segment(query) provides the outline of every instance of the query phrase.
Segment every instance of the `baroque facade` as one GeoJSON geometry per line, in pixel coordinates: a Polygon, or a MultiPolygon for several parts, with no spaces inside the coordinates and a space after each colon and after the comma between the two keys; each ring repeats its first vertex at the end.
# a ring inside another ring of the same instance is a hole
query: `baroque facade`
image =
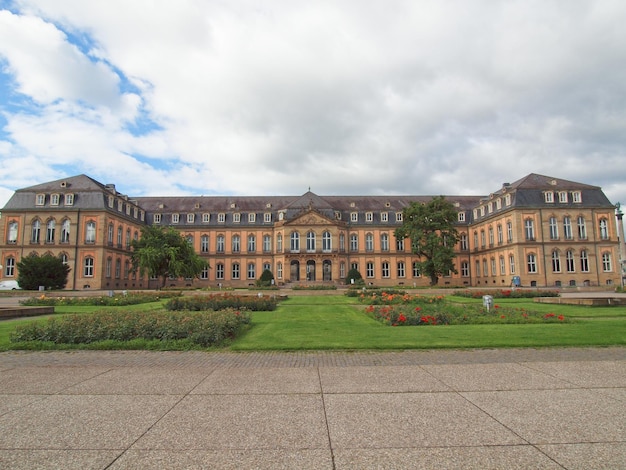
{"type": "MultiPolygon", "coordinates": [[[[403,209],[413,202],[428,202],[431,196],[320,196],[310,191],[300,196],[146,197],[132,198],[117,191],[114,184],[102,184],[84,174],[17,190],[2,210],[0,221],[0,258],[2,265],[0,280],[17,279],[17,262],[31,253],[59,255],[71,268],[67,289],[139,289],[156,287],[158,281],[140,277],[130,269],[131,240],[139,237],[143,226],[150,224],[174,227],[193,244],[196,252],[208,260],[210,267],[197,279],[170,279],[168,285],[202,287],[247,287],[254,284],[265,268],[271,270],[279,286],[321,282],[343,284],[350,268],[357,268],[367,283],[380,286],[427,286],[430,280],[420,273],[408,240],[395,240],[394,231],[402,223],[403,209]]],[[[614,207],[599,187],[535,174],[531,174],[486,196],[445,196],[457,208],[459,240],[455,265],[458,272],[440,279],[440,286],[507,287],[513,285],[547,287],[620,285],[621,281],[620,242],[614,207]]]]}

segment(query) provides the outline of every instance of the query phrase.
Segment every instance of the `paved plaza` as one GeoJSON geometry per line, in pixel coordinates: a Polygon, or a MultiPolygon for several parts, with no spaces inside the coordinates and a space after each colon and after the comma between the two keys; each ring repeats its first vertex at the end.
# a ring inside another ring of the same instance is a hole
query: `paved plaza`
{"type": "Polygon", "coordinates": [[[626,347],[445,351],[242,353],[218,352],[0,352],[0,468],[7,469],[325,469],[626,469],[626,347]]]}

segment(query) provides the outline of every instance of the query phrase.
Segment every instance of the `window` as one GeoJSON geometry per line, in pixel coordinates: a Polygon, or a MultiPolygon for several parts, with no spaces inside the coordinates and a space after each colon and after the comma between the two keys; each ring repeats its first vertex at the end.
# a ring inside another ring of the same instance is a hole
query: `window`
{"type": "Polygon", "coordinates": [[[107,241],[108,245],[112,246],[113,245],[114,235],[114,227],[113,223],[111,223],[108,225],[107,236],[107,241]]]}
{"type": "Polygon", "coordinates": [[[276,245],[277,243],[277,252],[281,253],[283,250],[283,238],[282,234],[279,233],[277,236],[276,245]]]}
{"type": "Polygon", "coordinates": [[[121,274],[121,259],[117,258],[116,260],[115,269],[115,278],[118,279],[120,278],[121,274]]]}
{"type": "Polygon", "coordinates": [[[563,220],[564,230],[564,238],[567,239],[571,239],[573,238],[572,231],[571,219],[569,216],[565,216],[563,220]]]}
{"type": "Polygon", "coordinates": [[[396,250],[399,252],[404,252],[405,250],[405,240],[402,238],[398,239],[396,239],[396,250]]]}
{"type": "Polygon", "coordinates": [[[366,277],[369,278],[373,278],[374,276],[374,263],[370,261],[366,263],[366,277]]]}
{"type": "Polygon", "coordinates": [[[216,279],[221,280],[225,279],[224,278],[225,272],[225,268],[223,263],[217,263],[216,266],[216,279]]]}
{"type": "Polygon", "coordinates": [[[60,198],[59,194],[52,194],[51,197],[51,205],[56,206],[60,205],[59,204],[60,198]]]}
{"type": "Polygon", "coordinates": [[[292,232],[290,238],[290,251],[293,252],[299,252],[300,250],[300,237],[298,232],[292,232]]]}
{"type": "Polygon", "coordinates": [[[491,226],[489,226],[488,230],[489,242],[489,246],[492,247],[493,247],[494,243],[494,234],[493,227],[491,226]]]}
{"type": "Polygon", "coordinates": [[[161,214],[154,214],[153,220],[155,224],[160,224],[161,222],[161,214]]]}
{"type": "Polygon", "coordinates": [[[536,255],[531,253],[527,255],[527,269],[528,273],[537,273],[537,268],[536,255]]]}
{"type": "Polygon", "coordinates": [[[179,222],[179,214],[177,213],[173,213],[171,216],[171,222],[174,224],[178,224],[179,222]]]}
{"type": "Polygon", "coordinates": [[[6,277],[14,277],[15,275],[15,264],[16,266],[15,258],[12,256],[8,256],[10,257],[5,258],[5,273],[4,273],[6,277]]]}
{"type": "Polygon", "coordinates": [[[390,276],[390,271],[389,262],[385,261],[381,264],[382,277],[385,278],[389,278],[390,276]]]}
{"type": "Polygon", "coordinates": [[[327,231],[324,231],[322,235],[322,248],[323,252],[331,252],[332,248],[332,240],[331,233],[327,231]]]}
{"type": "Polygon", "coordinates": [[[187,223],[194,223],[195,219],[195,214],[191,213],[188,213],[187,216],[187,223]]]}
{"type": "Polygon", "coordinates": [[[552,251],[552,272],[557,273],[561,272],[561,267],[560,256],[557,250],[552,251]]]}
{"type": "Polygon", "coordinates": [[[37,219],[36,219],[32,222],[31,239],[31,243],[39,243],[40,241],[41,229],[41,222],[37,219]]]}
{"type": "Polygon", "coordinates": [[[239,213],[234,213],[233,216],[233,222],[236,223],[240,223],[241,218],[241,214],[239,213]]]}
{"type": "Polygon", "coordinates": [[[579,191],[574,191],[570,194],[572,194],[572,201],[575,203],[581,203],[582,201],[581,192],[579,191]]]}
{"type": "Polygon", "coordinates": [[[381,237],[381,250],[384,251],[389,251],[389,235],[387,234],[382,234],[381,237]]]}
{"type": "Polygon", "coordinates": [[[265,213],[264,216],[264,222],[267,223],[271,223],[272,221],[272,214],[270,213],[265,213]]]}
{"type": "Polygon", "coordinates": [[[403,261],[399,261],[397,264],[397,277],[400,278],[404,278],[406,274],[406,269],[405,264],[403,261]]]}
{"type": "Polygon", "coordinates": [[[316,248],[316,236],[314,232],[310,231],[306,233],[306,248],[307,252],[315,252],[316,248]]]}
{"type": "Polygon", "coordinates": [[[573,251],[571,250],[567,250],[566,253],[566,266],[567,272],[575,272],[575,268],[573,251]]]}
{"type": "Polygon", "coordinates": [[[581,250],[580,255],[580,261],[581,271],[584,272],[589,272],[589,262],[587,252],[586,250],[581,250]]]}
{"type": "Polygon", "coordinates": [[[559,199],[559,203],[567,203],[568,201],[568,193],[565,191],[560,191],[558,194],[559,199]]]}
{"type": "Polygon", "coordinates": [[[18,233],[18,223],[16,222],[10,222],[8,225],[8,240],[7,240],[9,244],[13,244],[17,243],[18,233]]]}
{"type": "Polygon", "coordinates": [[[475,272],[477,277],[479,277],[481,276],[480,267],[480,262],[479,260],[475,260],[475,272]]]}
{"type": "Polygon", "coordinates": [[[499,210],[502,208],[502,203],[501,199],[497,199],[496,202],[496,209],[499,210]]]}
{"type": "Polygon", "coordinates": [[[216,239],[216,252],[219,253],[224,253],[225,249],[225,239],[224,235],[218,235],[216,239]]]}
{"type": "Polygon", "coordinates": [[[240,277],[240,267],[239,263],[233,263],[232,268],[231,278],[234,279],[239,279],[240,277]]]}
{"type": "Polygon", "coordinates": [[[462,233],[460,236],[460,249],[463,251],[467,251],[468,249],[468,237],[466,233],[462,233]]]}
{"type": "Polygon", "coordinates": [[[210,221],[210,213],[203,213],[202,216],[202,222],[205,223],[209,223],[210,221]]]}
{"type": "Polygon", "coordinates": [[[256,251],[256,239],[255,235],[249,235],[248,238],[247,252],[252,253],[256,251]]]}
{"type": "Polygon", "coordinates": [[[493,211],[493,206],[492,202],[489,202],[487,206],[488,213],[491,214],[493,211]]]}
{"type": "Polygon", "coordinates": [[[477,250],[479,244],[478,239],[478,234],[475,230],[473,238],[474,240],[474,246],[477,250]]]}
{"type": "Polygon", "coordinates": [[[122,226],[119,226],[117,232],[117,247],[120,248],[122,247],[123,237],[123,230],[122,226]]]}
{"type": "Polygon", "coordinates": [[[483,259],[483,276],[487,277],[488,275],[488,268],[487,259],[483,259]]]}
{"type": "Polygon", "coordinates": [[[353,212],[349,215],[351,215],[351,222],[357,222],[358,220],[358,214],[357,212],[353,212]]]}
{"type": "Polygon", "coordinates": [[[491,275],[494,276],[496,275],[496,262],[495,258],[491,258],[490,261],[491,271],[491,275]]]}
{"type": "Polygon", "coordinates": [[[111,278],[112,274],[112,259],[113,258],[109,257],[106,259],[105,266],[105,277],[107,278],[111,278]]]}
{"type": "Polygon", "coordinates": [[[458,222],[465,222],[465,212],[459,212],[458,215],[458,222]]]}
{"type": "Polygon", "coordinates": [[[559,238],[558,229],[558,223],[556,217],[550,217],[549,222],[549,227],[550,239],[552,240],[556,240],[559,238]]]}
{"type": "Polygon", "coordinates": [[[52,219],[48,221],[46,228],[46,243],[54,243],[55,239],[55,232],[56,222],[52,219]]]}
{"type": "Polygon", "coordinates": [[[248,263],[247,268],[247,278],[250,279],[255,279],[255,264],[253,263],[248,263]]]}
{"type": "Polygon", "coordinates": [[[71,224],[69,219],[65,219],[62,224],[61,233],[61,243],[69,243],[70,241],[70,230],[71,224]]]}
{"type": "Polygon", "coordinates": [[[381,222],[388,222],[388,212],[381,212],[380,214],[381,222]]]}
{"type": "Polygon", "coordinates": [[[502,245],[503,243],[503,229],[501,224],[498,224],[497,227],[497,240],[499,245],[502,245]]]}
{"type": "Polygon", "coordinates": [[[36,205],[39,206],[43,206],[45,203],[45,194],[37,194],[36,197],[36,205]]]}
{"type": "Polygon", "coordinates": [[[231,243],[232,241],[232,252],[236,253],[240,252],[241,249],[240,244],[240,236],[238,235],[234,235],[232,238],[231,243]]]}
{"type": "Polygon", "coordinates": [[[535,240],[534,225],[534,221],[531,219],[525,219],[525,237],[527,241],[531,241],[535,240]]]}
{"type": "Polygon", "coordinates": [[[603,240],[608,240],[609,238],[608,223],[607,219],[604,218],[600,219],[599,224],[600,238],[603,240]]]}
{"type": "Polygon", "coordinates": [[[366,246],[366,251],[370,252],[374,250],[374,239],[372,234],[371,233],[367,233],[369,234],[366,234],[366,238],[365,242],[366,246]]]}
{"type": "Polygon", "coordinates": [[[130,228],[127,228],[126,232],[125,243],[126,249],[129,249],[131,244],[131,232],[130,228]]]}
{"type": "Polygon", "coordinates": [[[554,193],[550,191],[544,193],[544,201],[547,203],[553,203],[554,201],[554,193]]]}
{"type": "Polygon", "coordinates": [[[602,261],[603,271],[606,272],[612,272],[612,263],[611,254],[607,252],[603,252],[605,253],[602,253],[602,261]]]}
{"type": "Polygon", "coordinates": [[[61,253],[60,256],[59,256],[63,264],[66,265],[69,263],[69,256],[66,254],[68,253],[61,253]]]}
{"type": "Polygon", "coordinates": [[[513,240],[513,233],[512,222],[508,221],[507,224],[507,242],[511,243],[513,240]]]}
{"type": "Polygon", "coordinates": [[[587,238],[586,229],[586,225],[584,217],[580,216],[577,219],[577,223],[578,233],[579,239],[583,239],[583,240],[587,238]]]}
{"type": "Polygon", "coordinates": [[[516,270],[515,261],[515,259],[513,255],[510,255],[509,258],[510,274],[515,274],[516,270]]]}
{"type": "Polygon", "coordinates": [[[402,222],[403,220],[403,214],[402,212],[398,212],[397,214],[396,212],[396,222],[402,222]]]}
{"type": "Polygon", "coordinates": [[[83,273],[84,277],[93,277],[94,273],[94,258],[90,256],[88,256],[84,258],[83,269],[83,273]]]}
{"type": "Polygon", "coordinates": [[[124,279],[128,279],[129,278],[130,266],[130,261],[128,260],[127,259],[124,263],[124,279]]]}
{"type": "Polygon", "coordinates": [[[481,243],[481,247],[484,248],[485,248],[486,244],[486,240],[485,231],[483,230],[482,229],[480,233],[481,243]]]}
{"type": "Polygon", "coordinates": [[[208,280],[209,276],[209,267],[207,266],[205,266],[202,270],[201,272],[200,279],[204,280],[208,280]]]}
{"type": "Polygon", "coordinates": [[[505,195],[505,204],[506,206],[510,206],[511,204],[511,196],[512,195],[509,194],[505,195]]]}
{"type": "Polygon", "coordinates": [[[412,273],[413,277],[421,277],[420,265],[419,262],[415,261],[412,264],[412,273]]]}
{"type": "Polygon", "coordinates": [[[209,251],[209,236],[207,235],[203,235],[201,236],[201,240],[200,251],[203,253],[208,253],[209,251]]]}
{"type": "Polygon", "coordinates": [[[506,269],[504,256],[500,256],[499,258],[500,274],[501,275],[505,275],[506,273],[506,269]]]}
{"type": "Polygon", "coordinates": [[[371,212],[367,212],[366,215],[366,222],[372,222],[373,220],[373,213],[371,212]]]}
{"type": "Polygon", "coordinates": [[[467,261],[463,261],[462,263],[461,261],[461,276],[464,277],[469,277],[470,273],[469,268],[469,264],[467,261]]]}
{"type": "Polygon", "coordinates": [[[283,266],[282,262],[278,262],[277,265],[277,277],[278,279],[282,279],[283,277],[283,266]]]}
{"type": "Polygon", "coordinates": [[[271,236],[269,235],[264,235],[263,238],[263,252],[268,253],[272,252],[271,251],[271,236]]]}
{"type": "Polygon", "coordinates": [[[345,252],[346,248],[346,242],[345,233],[341,232],[339,236],[339,249],[341,252],[345,252]]]}
{"type": "Polygon", "coordinates": [[[118,200],[117,203],[117,210],[121,212],[123,209],[123,202],[122,200],[118,200]]]}
{"type": "Polygon", "coordinates": [[[350,239],[350,251],[354,252],[358,251],[358,238],[357,234],[351,234],[350,239]]]}
{"type": "Polygon", "coordinates": [[[218,223],[225,223],[225,214],[223,213],[219,213],[218,216],[218,223]]]}

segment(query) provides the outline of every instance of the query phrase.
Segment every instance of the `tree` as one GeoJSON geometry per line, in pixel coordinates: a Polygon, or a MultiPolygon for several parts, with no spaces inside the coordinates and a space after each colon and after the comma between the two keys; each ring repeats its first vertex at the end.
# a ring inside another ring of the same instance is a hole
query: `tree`
{"type": "Polygon", "coordinates": [[[62,289],[66,286],[68,279],[68,275],[71,269],[68,265],[63,263],[62,259],[49,254],[42,255],[32,254],[25,257],[17,263],[18,273],[18,283],[21,288],[28,290],[37,290],[41,285],[46,289],[62,289]]]}
{"type": "Polygon", "coordinates": [[[273,273],[269,270],[265,269],[262,273],[260,277],[256,282],[257,287],[268,287],[273,285],[274,277],[273,273]]]}
{"type": "Polygon", "coordinates": [[[133,272],[139,270],[142,277],[147,270],[148,276],[162,278],[161,288],[165,286],[168,276],[192,278],[198,276],[208,264],[203,258],[196,254],[191,244],[178,232],[174,229],[157,226],[149,226],[142,229],[141,239],[130,242],[133,249],[131,259],[133,272]]]}
{"type": "Polygon", "coordinates": [[[445,275],[450,272],[457,273],[454,263],[455,253],[455,246],[459,239],[455,225],[458,216],[453,204],[445,200],[444,196],[437,196],[426,204],[414,202],[403,210],[403,225],[394,231],[397,239],[409,238],[411,242],[411,251],[420,257],[418,264],[421,272],[430,277],[430,285],[437,285],[440,276],[445,275]]]}
{"type": "Polygon", "coordinates": [[[346,284],[352,284],[359,285],[364,284],[364,282],[362,276],[359,271],[355,268],[352,268],[348,271],[346,279],[346,284]]]}

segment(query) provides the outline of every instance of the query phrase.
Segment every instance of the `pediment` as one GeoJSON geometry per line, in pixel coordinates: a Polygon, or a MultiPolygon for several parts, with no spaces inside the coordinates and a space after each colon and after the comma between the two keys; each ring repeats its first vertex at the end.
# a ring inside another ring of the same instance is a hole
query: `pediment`
{"type": "Polygon", "coordinates": [[[311,210],[298,216],[286,223],[286,225],[324,226],[337,225],[337,221],[328,219],[328,218],[312,210],[311,210]]]}

